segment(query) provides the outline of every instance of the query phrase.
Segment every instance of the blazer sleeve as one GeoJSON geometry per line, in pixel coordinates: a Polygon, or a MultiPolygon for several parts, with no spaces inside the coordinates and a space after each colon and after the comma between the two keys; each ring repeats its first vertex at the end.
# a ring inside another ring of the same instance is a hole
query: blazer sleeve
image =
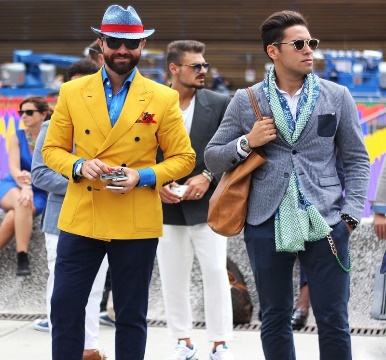
{"type": "Polygon", "coordinates": [[[42,155],[42,149],[43,145],[49,125],[49,121],[44,122],[40,131],[37,139],[32,161],[31,172],[33,184],[39,188],[52,193],[63,195],[65,195],[67,188],[68,182],[69,181],[59,174],[53,171],[45,165],[42,155]]]}
{"type": "Polygon", "coordinates": [[[356,105],[354,100],[350,94],[347,88],[344,88],[340,99],[340,120],[337,129],[335,140],[342,162],[345,178],[345,195],[343,205],[340,212],[348,214],[359,220],[361,219],[364,205],[367,199],[367,195],[370,170],[370,166],[369,157],[364,142],[362,130],[359,123],[358,113],[356,105]]]}
{"type": "Polygon", "coordinates": [[[73,172],[73,164],[81,158],[72,154],[73,146],[73,132],[74,130],[72,120],[67,105],[67,90],[71,82],[62,84],[57,105],[55,106],[55,110],[51,118],[42,150],[42,155],[44,163],[54,171],[62,175],[67,179],[74,181],[72,176],[73,172]]]}
{"type": "Polygon", "coordinates": [[[237,142],[238,138],[246,133],[246,130],[242,126],[241,122],[247,119],[252,119],[249,125],[253,124],[254,115],[250,105],[248,96],[243,94],[241,90],[237,90],[234,96],[230,102],[225,112],[224,117],[218,129],[206,147],[204,155],[205,164],[212,173],[221,174],[230,170],[237,166],[240,162],[244,160],[237,152],[237,142]],[[249,109],[241,111],[240,109],[249,109]]]}

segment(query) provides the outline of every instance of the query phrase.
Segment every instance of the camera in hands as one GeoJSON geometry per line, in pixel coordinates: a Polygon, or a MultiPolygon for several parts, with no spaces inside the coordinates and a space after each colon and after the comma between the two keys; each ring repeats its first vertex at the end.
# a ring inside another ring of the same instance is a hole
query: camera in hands
{"type": "Polygon", "coordinates": [[[123,181],[128,179],[125,174],[123,168],[119,169],[121,170],[114,170],[108,173],[100,174],[100,180],[106,182],[115,181],[120,182],[118,181],[123,181]]]}

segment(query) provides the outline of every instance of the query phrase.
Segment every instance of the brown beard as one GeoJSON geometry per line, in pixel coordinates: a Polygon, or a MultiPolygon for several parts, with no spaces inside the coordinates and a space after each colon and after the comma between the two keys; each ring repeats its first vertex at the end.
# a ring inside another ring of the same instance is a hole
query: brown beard
{"type": "Polygon", "coordinates": [[[120,75],[124,75],[128,74],[136,67],[139,62],[141,54],[140,55],[135,57],[131,54],[114,54],[110,56],[103,54],[106,65],[113,71],[117,74],[120,75]],[[120,58],[130,59],[131,60],[127,63],[119,63],[115,62],[115,59],[119,57],[120,58]]]}

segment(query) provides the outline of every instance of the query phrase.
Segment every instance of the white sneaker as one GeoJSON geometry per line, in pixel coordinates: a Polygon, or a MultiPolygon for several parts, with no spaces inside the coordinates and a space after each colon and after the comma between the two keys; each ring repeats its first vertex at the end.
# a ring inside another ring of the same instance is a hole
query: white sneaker
{"type": "Polygon", "coordinates": [[[210,355],[210,360],[234,360],[234,358],[232,354],[229,350],[226,345],[223,345],[221,344],[216,347],[216,350],[213,354],[213,351],[210,355]]]}
{"type": "Polygon", "coordinates": [[[196,346],[192,343],[192,348],[188,347],[186,341],[184,340],[180,340],[176,346],[173,352],[168,358],[168,360],[195,360],[199,359],[196,356],[197,350],[196,346]]]}
{"type": "Polygon", "coordinates": [[[35,330],[46,332],[50,332],[49,331],[48,319],[37,319],[33,322],[33,326],[35,330]]]}

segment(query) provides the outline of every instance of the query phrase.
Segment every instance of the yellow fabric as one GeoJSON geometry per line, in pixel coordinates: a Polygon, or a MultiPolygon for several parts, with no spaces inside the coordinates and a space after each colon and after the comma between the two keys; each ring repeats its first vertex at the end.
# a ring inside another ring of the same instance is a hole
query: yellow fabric
{"type": "Polygon", "coordinates": [[[70,180],[58,224],[59,229],[72,233],[101,240],[153,238],[162,236],[162,208],[158,191],[163,185],[188,175],[193,170],[195,162],[195,154],[186,131],[179,106],[179,98],[177,92],[163,85],[158,84],[145,78],[137,71],[119,118],[116,124],[112,129],[109,119],[103,86],[101,72],[62,84],[58,102],[51,120],[42,152],[44,161],[50,168],[66,177],[70,180]],[[137,188],[126,194],[115,194],[107,190],[103,190],[103,184],[100,180],[92,181],[82,177],[79,183],[72,179],[73,164],[80,158],[92,159],[97,158],[111,166],[126,166],[135,169],[151,167],[156,173],[156,190],[147,187],[137,188]],[[155,123],[138,123],[145,112],[154,115],[155,123]],[[158,143],[164,153],[165,161],[159,164],[155,161],[158,143]],[[71,154],[75,143],[75,153],[71,154]]]}
{"type": "Polygon", "coordinates": [[[385,145],[386,133],[386,128],[383,128],[370,135],[364,137],[365,144],[369,155],[371,164],[373,164],[376,158],[380,158],[385,151],[386,149],[385,145]]]}

